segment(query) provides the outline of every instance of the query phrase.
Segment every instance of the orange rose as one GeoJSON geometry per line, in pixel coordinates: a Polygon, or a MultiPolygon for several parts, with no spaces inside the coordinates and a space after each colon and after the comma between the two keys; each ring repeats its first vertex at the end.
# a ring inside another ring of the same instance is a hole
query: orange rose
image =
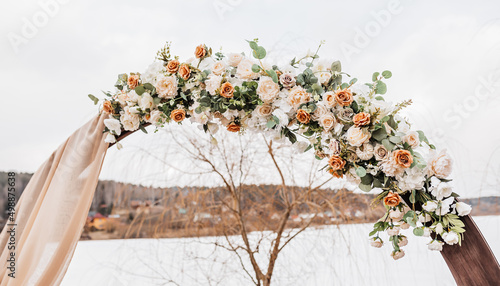
{"type": "Polygon", "coordinates": [[[228,125],[227,126],[227,130],[231,132],[236,132],[240,131],[241,127],[241,126],[233,122],[232,122],[228,125]]]}
{"type": "Polygon", "coordinates": [[[105,113],[110,114],[114,113],[114,110],[112,106],[110,101],[104,101],[103,106],[103,110],[105,113]]]}
{"type": "Polygon", "coordinates": [[[353,98],[352,91],[348,89],[344,89],[340,90],[336,90],[335,93],[335,100],[342,106],[348,106],[353,102],[353,98]]]}
{"type": "Polygon", "coordinates": [[[186,64],[182,64],[179,69],[179,74],[184,80],[188,80],[190,76],[191,72],[191,71],[188,65],[186,64]]]}
{"type": "Polygon", "coordinates": [[[181,109],[176,109],[172,111],[170,115],[170,118],[176,122],[180,122],[184,120],[186,115],[185,110],[181,109]]]}
{"type": "Polygon", "coordinates": [[[311,117],[309,113],[302,109],[299,109],[297,112],[297,113],[296,117],[299,122],[305,124],[309,123],[311,117]]]}
{"type": "Polygon", "coordinates": [[[137,75],[132,75],[128,78],[127,83],[130,89],[134,89],[138,86],[139,82],[139,76],[137,75]]]}
{"type": "Polygon", "coordinates": [[[172,74],[176,73],[178,71],[179,67],[180,64],[178,60],[172,60],[168,62],[166,66],[167,71],[172,74]]]}
{"type": "Polygon", "coordinates": [[[369,124],[370,122],[370,114],[363,112],[356,114],[353,118],[353,123],[358,127],[364,126],[369,124]]]}
{"type": "Polygon", "coordinates": [[[226,82],[221,86],[220,91],[220,95],[226,98],[232,98],[233,96],[234,88],[232,84],[228,82],[226,82]]]}
{"type": "Polygon", "coordinates": [[[200,45],[196,47],[195,52],[195,57],[200,59],[205,57],[206,55],[206,50],[204,45],[200,45]]]}
{"type": "Polygon", "coordinates": [[[397,193],[389,192],[385,198],[384,199],[384,204],[391,207],[394,207],[398,206],[401,202],[401,198],[397,193]]]}
{"type": "Polygon", "coordinates": [[[392,152],[393,159],[397,165],[398,165],[405,168],[409,168],[413,162],[413,158],[411,154],[408,150],[396,150],[392,152]]]}
{"type": "Polygon", "coordinates": [[[334,172],[335,171],[343,169],[346,163],[346,161],[339,156],[335,155],[332,155],[329,159],[328,163],[334,172]]]}

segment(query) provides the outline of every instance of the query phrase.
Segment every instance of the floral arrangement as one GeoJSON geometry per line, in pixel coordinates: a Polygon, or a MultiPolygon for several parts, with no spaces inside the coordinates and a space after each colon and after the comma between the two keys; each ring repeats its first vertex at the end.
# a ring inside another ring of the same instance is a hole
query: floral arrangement
{"type": "MultiPolygon", "coordinates": [[[[326,161],[324,169],[337,178],[343,177],[359,186],[361,190],[378,192],[375,202],[382,201],[388,211],[375,225],[370,235],[371,246],[380,247],[384,244],[380,234],[385,232],[393,248],[392,257],[398,259],[404,256],[403,248],[409,241],[399,230],[412,227],[415,236],[431,237],[428,248],[441,251],[444,244],[460,244],[465,230],[460,217],[470,214],[471,206],[457,201],[449,177],[452,171],[452,159],[443,151],[436,151],[423,132],[411,130],[408,121],[397,113],[411,103],[411,99],[394,105],[384,99],[387,87],[384,81],[392,76],[391,71],[375,72],[370,83],[358,86],[356,78],[343,82],[349,75],[341,71],[341,64],[337,61],[319,60],[318,50],[279,66],[263,62],[267,51],[256,40],[249,41],[251,56],[241,53],[222,54],[202,44],[196,47],[194,57],[183,62],[171,55],[169,42],[157,55],[157,60],[143,73],[119,74],[115,92],[105,92],[107,97],[102,104],[102,111],[110,116],[105,121],[106,142],[113,143],[123,131],[145,130],[143,126],[151,124],[159,128],[170,122],[183,123],[187,118],[203,127],[204,132],[214,135],[222,126],[230,132],[252,132],[263,133],[275,140],[287,140],[301,152],[313,149],[316,159],[326,161]]],[[[100,101],[95,96],[89,95],[96,105],[100,101]]]]}

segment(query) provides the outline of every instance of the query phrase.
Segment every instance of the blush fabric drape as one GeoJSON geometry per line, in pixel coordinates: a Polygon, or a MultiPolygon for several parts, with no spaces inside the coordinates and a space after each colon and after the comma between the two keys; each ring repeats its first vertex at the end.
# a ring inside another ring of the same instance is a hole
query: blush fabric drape
{"type": "Polygon", "coordinates": [[[12,272],[7,268],[11,264],[7,261],[12,250],[8,249],[10,239],[9,226],[5,226],[0,236],[0,245],[2,252],[0,259],[0,285],[59,285],[68,267],[81,234],[94,193],[108,144],[104,142],[104,116],[97,116],[79,129],[68,138],[35,173],[19,199],[15,209],[15,279],[7,275],[12,272]]]}

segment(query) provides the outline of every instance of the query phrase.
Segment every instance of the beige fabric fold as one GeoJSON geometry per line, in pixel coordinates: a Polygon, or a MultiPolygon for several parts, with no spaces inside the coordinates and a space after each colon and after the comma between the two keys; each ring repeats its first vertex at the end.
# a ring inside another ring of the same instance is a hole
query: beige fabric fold
{"type": "Polygon", "coordinates": [[[15,255],[16,261],[14,278],[8,276],[12,269],[7,268],[11,265],[7,261],[12,250],[8,250],[10,235],[10,226],[6,225],[0,235],[0,245],[2,252],[0,259],[0,285],[60,285],[68,267],[81,234],[94,193],[103,161],[108,145],[104,140],[104,116],[97,116],[79,129],[68,138],[35,173],[26,187],[15,208],[15,255]]]}

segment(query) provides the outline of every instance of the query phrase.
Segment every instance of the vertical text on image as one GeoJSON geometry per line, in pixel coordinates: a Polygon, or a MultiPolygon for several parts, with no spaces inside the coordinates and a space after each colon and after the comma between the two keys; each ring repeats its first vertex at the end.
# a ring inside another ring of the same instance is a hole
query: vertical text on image
{"type": "Polygon", "coordinates": [[[16,267],[16,229],[17,225],[15,219],[16,192],[16,177],[15,179],[16,173],[14,172],[8,172],[8,193],[7,191],[8,196],[7,211],[8,216],[6,226],[5,226],[8,230],[6,231],[9,235],[7,246],[8,251],[9,255],[8,254],[7,264],[8,276],[15,279],[16,267]]]}

